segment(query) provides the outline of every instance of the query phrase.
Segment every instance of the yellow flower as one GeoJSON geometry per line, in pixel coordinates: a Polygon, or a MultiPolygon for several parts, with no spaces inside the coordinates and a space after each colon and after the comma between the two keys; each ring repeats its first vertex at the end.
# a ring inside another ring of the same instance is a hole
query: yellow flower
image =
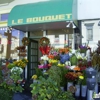
{"type": "Polygon", "coordinates": [[[37,75],[33,75],[32,78],[32,79],[36,80],[34,79],[37,79],[37,75]]]}
{"type": "Polygon", "coordinates": [[[84,78],[84,76],[78,76],[80,77],[78,78],[83,80],[84,78]]]}

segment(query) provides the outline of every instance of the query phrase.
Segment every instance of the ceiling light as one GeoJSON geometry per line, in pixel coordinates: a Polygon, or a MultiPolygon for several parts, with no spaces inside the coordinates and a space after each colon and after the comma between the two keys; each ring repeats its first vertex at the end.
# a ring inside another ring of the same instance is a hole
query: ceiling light
{"type": "Polygon", "coordinates": [[[72,27],[75,28],[76,28],[75,24],[73,22],[72,27]]]}
{"type": "Polygon", "coordinates": [[[70,24],[66,25],[67,28],[71,26],[69,25],[72,23],[68,23],[70,24]]]}

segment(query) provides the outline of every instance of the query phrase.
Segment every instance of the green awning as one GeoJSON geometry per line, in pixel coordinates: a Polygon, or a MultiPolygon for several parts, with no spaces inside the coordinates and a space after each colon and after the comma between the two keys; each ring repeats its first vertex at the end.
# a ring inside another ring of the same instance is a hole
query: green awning
{"type": "Polygon", "coordinates": [[[49,1],[34,3],[19,5],[15,6],[11,11],[9,15],[8,22],[8,26],[12,26],[10,27],[14,26],[23,25],[38,24],[41,24],[51,22],[56,22],[67,21],[72,20],[73,14],[72,15],[73,7],[73,0],[51,0],[49,1]]]}

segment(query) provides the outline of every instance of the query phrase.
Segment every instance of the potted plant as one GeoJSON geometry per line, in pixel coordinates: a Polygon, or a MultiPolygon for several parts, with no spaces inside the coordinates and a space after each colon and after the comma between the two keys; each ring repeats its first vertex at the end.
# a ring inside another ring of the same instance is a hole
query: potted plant
{"type": "Polygon", "coordinates": [[[60,89],[56,81],[55,82],[52,78],[48,77],[48,79],[43,78],[45,77],[40,76],[39,79],[40,84],[39,82],[39,84],[35,83],[34,83],[29,86],[33,89],[31,91],[33,99],[36,100],[75,100],[73,97],[72,93],[67,91],[65,92],[60,91],[60,89]]]}
{"type": "Polygon", "coordinates": [[[54,100],[54,98],[56,98],[59,92],[59,91],[58,87],[57,82],[56,82],[49,77],[48,79],[43,78],[45,77],[40,76],[39,79],[39,84],[35,83],[31,84],[30,86],[32,89],[31,94],[32,92],[32,96],[34,100],[54,100]]]}

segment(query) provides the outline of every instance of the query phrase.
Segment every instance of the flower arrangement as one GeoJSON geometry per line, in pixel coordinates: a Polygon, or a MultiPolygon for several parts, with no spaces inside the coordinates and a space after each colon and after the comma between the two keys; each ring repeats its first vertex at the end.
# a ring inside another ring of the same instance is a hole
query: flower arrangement
{"type": "Polygon", "coordinates": [[[37,75],[33,75],[32,78],[32,79],[36,80],[37,79],[37,75]]]}
{"type": "Polygon", "coordinates": [[[79,49],[80,53],[86,53],[87,49],[87,46],[79,46],[80,51],[79,49]]]}
{"type": "Polygon", "coordinates": [[[84,70],[82,71],[83,75],[83,78],[81,83],[82,85],[86,85],[86,78],[87,80],[86,71],[84,70]]]}
{"type": "Polygon", "coordinates": [[[65,64],[60,63],[59,62],[57,66],[60,67],[65,67],[65,64]]]}
{"type": "Polygon", "coordinates": [[[52,59],[50,59],[49,62],[52,66],[55,65],[57,66],[58,64],[58,60],[52,59]]]}
{"type": "Polygon", "coordinates": [[[75,73],[77,74],[77,77],[76,84],[81,84],[83,79],[84,79],[84,77],[82,73],[80,72],[75,73]]]}
{"type": "Polygon", "coordinates": [[[60,48],[59,51],[60,54],[65,54],[69,53],[70,49],[71,48],[66,47],[68,48],[60,48]]]}
{"type": "Polygon", "coordinates": [[[14,65],[22,68],[26,68],[25,67],[28,62],[29,61],[25,58],[22,59],[17,61],[14,61],[13,63],[14,65]]]}
{"type": "Polygon", "coordinates": [[[74,72],[67,72],[69,73],[65,74],[65,76],[67,80],[67,82],[75,82],[77,78],[77,74],[74,72]]]}

